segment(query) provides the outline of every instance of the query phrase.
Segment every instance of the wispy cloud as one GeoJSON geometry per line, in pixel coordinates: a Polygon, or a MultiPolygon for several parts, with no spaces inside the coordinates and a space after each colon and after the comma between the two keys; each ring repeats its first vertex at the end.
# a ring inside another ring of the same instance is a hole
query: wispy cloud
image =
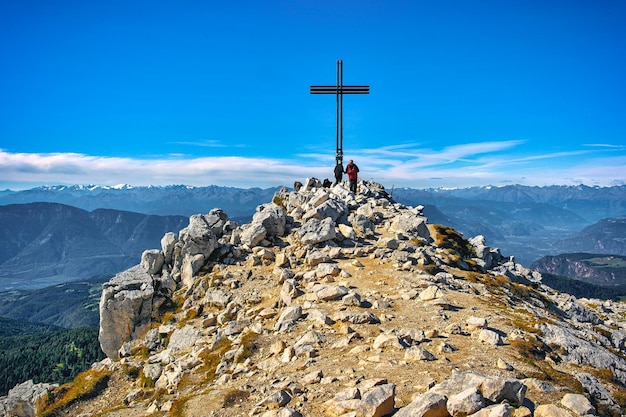
{"type": "Polygon", "coordinates": [[[626,149],[626,145],[605,144],[600,143],[596,144],[584,144],[583,146],[589,147],[600,148],[605,148],[609,149],[622,150],[626,149]]]}
{"type": "MultiPolygon", "coordinates": [[[[612,185],[626,183],[626,155],[610,146],[549,153],[531,153],[523,140],[495,141],[445,147],[437,151],[417,144],[406,144],[356,150],[345,156],[360,164],[362,178],[380,182],[386,186],[432,187],[449,186],[497,185],[507,183],[534,185],[567,184],[612,185]]],[[[73,153],[10,153],[0,149],[0,187],[27,188],[45,184],[92,184],[112,185],[122,183],[137,185],[166,185],[170,184],[205,185],[213,184],[246,188],[290,185],[297,180],[301,181],[308,177],[331,178],[335,155],[323,153],[299,154],[290,159],[270,158],[252,158],[231,156],[191,157],[182,154],[151,158],[131,158],[96,156],[73,153]]]]}
{"type": "Polygon", "coordinates": [[[305,167],[295,162],[275,159],[232,157],[215,157],[152,159],[105,157],[71,153],[10,153],[0,150],[0,183],[3,187],[21,184],[21,188],[46,184],[83,184],[90,183],[108,185],[123,183],[138,185],[163,185],[174,184],[205,185],[214,184],[247,188],[257,186],[266,187],[292,184],[295,178],[300,179],[303,175],[323,177],[326,167],[314,166],[305,167]]]}

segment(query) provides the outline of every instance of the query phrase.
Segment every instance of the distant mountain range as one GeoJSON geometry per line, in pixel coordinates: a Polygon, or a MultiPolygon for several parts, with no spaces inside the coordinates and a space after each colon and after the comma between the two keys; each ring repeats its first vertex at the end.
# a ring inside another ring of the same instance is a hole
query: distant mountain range
{"type": "Polygon", "coordinates": [[[4,190],[0,192],[0,205],[39,202],[51,202],[69,205],[89,211],[106,208],[147,214],[188,216],[199,213],[207,213],[213,208],[219,207],[227,213],[231,219],[250,219],[258,205],[271,200],[272,196],[280,187],[266,189],[254,188],[246,189],[216,186],[196,187],[180,185],[136,187],[125,185],[113,186],[75,185],[73,186],[48,186],[19,191],[4,190]]]}
{"type": "MultiPolygon", "coordinates": [[[[532,187],[517,185],[501,187],[478,187],[454,189],[416,189],[408,188],[388,189],[395,200],[407,205],[424,205],[426,214],[431,222],[449,225],[468,237],[483,234],[490,245],[501,248],[505,254],[514,255],[519,262],[529,265],[543,256],[565,252],[586,251],[609,254],[600,247],[570,250],[563,246],[568,243],[559,243],[597,221],[626,215],[626,186],[603,187],[569,186],[532,187]]],[[[189,216],[198,213],[206,213],[216,207],[223,209],[231,219],[243,222],[249,221],[257,206],[271,200],[272,196],[280,187],[246,189],[216,186],[194,187],[181,185],[136,187],[128,185],[108,186],[76,185],[72,186],[49,186],[20,191],[0,190],[0,204],[52,202],[70,205],[88,211],[105,208],[149,214],[189,216]]]]}
{"type": "Polygon", "coordinates": [[[497,203],[534,204],[545,205],[573,212],[590,223],[609,217],[615,217],[626,214],[626,185],[607,187],[592,187],[583,185],[571,186],[549,186],[543,187],[514,185],[499,187],[490,186],[453,189],[436,189],[418,190],[401,188],[394,190],[393,194],[397,199],[422,191],[421,195],[428,204],[434,204],[440,208],[447,204],[446,200],[460,198],[464,200],[490,202],[497,203]],[[440,201],[443,205],[431,202],[440,201]]]}
{"type": "Polygon", "coordinates": [[[98,277],[109,277],[139,262],[141,254],[146,249],[160,247],[160,240],[167,231],[177,232],[188,224],[188,216],[157,216],[110,209],[99,209],[89,212],[78,208],[56,203],[30,203],[0,206],[0,290],[39,288],[65,282],[98,277]]]}
{"type": "MultiPolygon", "coordinates": [[[[618,217],[626,214],[626,186],[605,187],[567,186],[532,187],[516,185],[501,187],[479,187],[460,189],[432,189],[422,190],[402,188],[391,191],[395,200],[410,205],[424,204],[426,214],[432,221],[447,224],[469,237],[481,234],[485,236],[489,245],[499,247],[506,255],[514,255],[519,262],[528,265],[543,256],[566,252],[583,251],[582,246],[589,244],[577,234],[582,229],[602,219],[618,217]],[[567,249],[567,240],[571,237],[579,242],[581,249],[567,249]]],[[[618,248],[626,249],[626,242],[620,241],[618,236],[626,237],[621,230],[606,248],[602,248],[599,242],[594,249],[588,248],[583,250],[599,253],[621,253],[618,248]]]]}
{"type": "MultiPolygon", "coordinates": [[[[0,225],[0,289],[38,288],[63,282],[109,276],[137,263],[142,250],[158,247],[160,238],[166,230],[176,232],[186,226],[188,215],[207,212],[216,207],[222,208],[233,219],[244,223],[251,218],[257,206],[268,201],[280,187],[245,189],[219,186],[193,187],[178,185],[159,187],[135,187],[123,185],[113,187],[76,185],[40,187],[22,191],[0,190],[0,225]]],[[[408,205],[425,205],[424,211],[430,222],[450,225],[468,238],[482,233],[490,246],[499,247],[505,255],[512,255],[525,266],[544,256],[575,252],[626,255],[626,186],[604,187],[570,186],[532,187],[511,185],[503,187],[479,187],[460,189],[387,189],[396,201],[408,205]]]]}

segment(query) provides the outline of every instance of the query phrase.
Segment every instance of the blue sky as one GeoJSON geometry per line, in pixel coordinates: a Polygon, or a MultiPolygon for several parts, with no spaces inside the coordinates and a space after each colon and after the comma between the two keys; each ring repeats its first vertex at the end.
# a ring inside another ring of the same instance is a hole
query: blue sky
{"type": "Polygon", "coordinates": [[[344,155],[359,164],[362,178],[378,181],[387,187],[457,187],[519,183],[528,185],[581,184],[606,186],[626,183],[626,1],[573,1],[338,1],[180,1],[0,0],[0,188],[20,189],[59,184],[216,185],[243,187],[290,185],[309,176],[332,178],[335,148],[335,96],[309,95],[309,85],[334,84],[336,59],[344,59],[344,85],[370,84],[371,94],[344,96],[344,155]]]}

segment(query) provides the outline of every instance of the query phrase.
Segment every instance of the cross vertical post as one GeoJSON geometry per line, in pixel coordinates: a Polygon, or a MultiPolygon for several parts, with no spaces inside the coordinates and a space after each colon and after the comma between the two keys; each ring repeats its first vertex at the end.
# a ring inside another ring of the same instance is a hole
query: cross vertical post
{"type": "Polygon", "coordinates": [[[369,86],[360,85],[356,86],[343,86],[343,63],[341,59],[337,59],[336,86],[310,86],[310,94],[336,94],[336,162],[338,165],[343,163],[343,94],[369,94],[369,86]]]}

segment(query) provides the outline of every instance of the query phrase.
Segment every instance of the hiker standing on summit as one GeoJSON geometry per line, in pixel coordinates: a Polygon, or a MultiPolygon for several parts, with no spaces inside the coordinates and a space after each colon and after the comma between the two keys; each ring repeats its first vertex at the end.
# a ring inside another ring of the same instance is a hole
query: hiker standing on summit
{"type": "Polygon", "coordinates": [[[346,172],[348,176],[349,182],[350,190],[356,194],[357,190],[357,182],[359,169],[357,165],[355,164],[354,163],[351,159],[346,167],[346,172]]]}
{"type": "Polygon", "coordinates": [[[344,171],[343,165],[338,161],[337,165],[335,167],[334,171],[335,181],[334,185],[335,185],[339,184],[342,180],[343,175],[344,171]]]}

